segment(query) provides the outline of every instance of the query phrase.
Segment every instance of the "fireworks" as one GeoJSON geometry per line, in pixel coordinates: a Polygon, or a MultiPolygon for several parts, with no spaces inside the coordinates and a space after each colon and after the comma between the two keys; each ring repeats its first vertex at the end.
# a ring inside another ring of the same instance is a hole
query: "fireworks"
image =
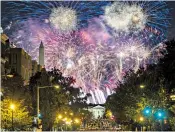
{"type": "Polygon", "coordinates": [[[144,13],[140,5],[131,5],[121,2],[116,2],[111,5],[112,6],[107,6],[105,9],[105,13],[104,17],[108,25],[115,29],[115,30],[120,31],[130,32],[133,31],[137,31],[137,32],[144,29],[147,21],[147,14],[144,13]]]}
{"type": "MultiPolygon", "coordinates": [[[[55,67],[61,70],[65,76],[73,76],[76,80],[75,86],[82,87],[83,91],[92,95],[88,100],[92,103],[104,103],[108,95],[110,95],[117,86],[118,82],[123,80],[123,76],[130,70],[137,71],[141,65],[144,69],[148,63],[157,63],[158,59],[162,56],[162,51],[165,51],[165,46],[161,43],[165,38],[164,33],[166,33],[166,28],[168,25],[168,10],[165,10],[165,2],[116,2],[112,3],[107,1],[101,2],[85,2],[71,1],[61,2],[55,1],[57,2],[9,2],[6,6],[9,11],[5,16],[9,17],[12,22],[4,28],[6,32],[11,31],[13,34],[8,34],[13,42],[15,42],[17,46],[25,49],[32,57],[32,58],[37,60],[38,56],[38,50],[41,40],[44,44],[45,50],[45,65],[48,70],[55,67]],[[25,16],[20,14],[25,13],[25,16]]],[[[6,22],[5,17],[2,21],[6,22]]]]}
{"type": "Polygon", "coordinates": [[[50,15],[49,19],[51,23],[55,28],[61,31],[71,31],[76,29],[77,24],[77,20],[76,11],[72,10],[68,8],[62,7],[58,7],[60,8],[56,8],[52,9],[52,13],[50,15]]]}
{"type": "Polygon", "coordinates": [[[60,29],[65,30],[65,28],[72,29],[79,29],[83,27],[87,27],[87,23],[89,19],[103,15],[103,7],[111,2],[103,1],[80,1],[82,2],[76,1],[28,1],[24,1],[22,2],[2,2],[3,6],[6,7],[2,12],[2,15],[5,16],[2,20],[4,23],[8,22],[7,20],[9,19],[14,22],[18,21],[18,23],[22,23],[30,19],[39,20],[37,21],[53,25],[60,29]],[[62,27],[58,25],[59,23],[63,26],[64,27],[62,27]],[[66,24],[62,22],[66,20],[66,24]],[[57,19],[59,18],[63,18],[61,20],[57,19]],[[71,26],[69,25],[67,24],[71,24],[71,26]],[[68,27],[64,26],[68,25],[68,27]]]}
{"type": "Polygon", "coordinates": [[[109,26],[119,32],[124,32],[129,34],[132,33],[132,34],[137,33],[142,34],[142,33],[146,34],[149,39],[153,40],[157,37],[159,37],[157,43],[161,42],[165,37],[167,28],[169,25],[169,18],[170,20],[169,14],[169,10],[164,8],[166,7],[166,2],[153,2],[139,1],[137,2],[114,2],[113,4],[106,6],[104,10],[105,10],[104,19],[108,26],[109,26]]]}

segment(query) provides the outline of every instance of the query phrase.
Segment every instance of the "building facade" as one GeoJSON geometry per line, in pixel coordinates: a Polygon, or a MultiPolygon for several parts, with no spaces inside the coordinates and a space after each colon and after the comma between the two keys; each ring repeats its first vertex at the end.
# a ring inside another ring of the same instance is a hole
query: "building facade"
{"type": "Polygon", "coordinates": [[[105,112],[105,107],[103,107],[99,105],[92,107],[88,107],[88,111],[90,111],[93,115],[94,120],[95,119],[102,118],[105,112]]]}
{"type": "Polygon", "coordinates": [[[15,48],[10,45],[9,38],[5,34],[1,34],[1,76],[4,77],[9,73],[10,74],[11,72],[15,72],[22,76],[25,82],[28,82],[31,76],[35,75],[36,72],[41,71],[42,67],[44,67],[44,47],[42,41],[39,48],[39,62],[40,64],[36,63],[38,62],[34,60],[33,61],[30,55],[21,48],[15,48]]]}
{"type": "Polygon", "coordinates": [[[27,53],[21,48],[11,48],[10,51],[9,62],[10,68],[12,72],[15,72],[22,76],[22,78],[26,81],[28,81],[32,75],[32,60],[30,55],[27,54],[29,53],[27,53]]]}
{"type": "Polygon", "coordinates": [[[10,72],[9,65],[9,56],[10,44],[8,36],[4,35],[6,34],[1,34],[1,76],[4,76],[10,72]]]}

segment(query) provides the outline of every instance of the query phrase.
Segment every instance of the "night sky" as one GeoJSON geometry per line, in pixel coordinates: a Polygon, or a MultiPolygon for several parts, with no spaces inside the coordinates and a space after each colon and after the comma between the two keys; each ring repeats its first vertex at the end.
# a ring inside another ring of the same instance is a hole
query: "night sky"
{"type": "MultiPolygon", "coordinates": [[[[172,19],[170,22],[171,24],[171,26],[168,30],[169,36],[168,34],[168,39],[170,39],[175,38],[175,1],[167,1],[168,8],[172,9],[171,10],[171,14],[170,15],[172,19]]],[[[6,3],[7,2],[3,1],[1,3],[1,11],[3,12],[6,7],[6,3]]],[[[3,23],[3,21],[1,21],[2,27],[3,27],[8,23],[3,23]]],[[[1,16],[1,20],[4,18],[3,13],[1,16]]],[[[26,14],[21,14],[24,15],[26,14]]],[[[10,19],[9,21],[11,21],[10,19]]]]}
{"type": "Polygon", "coordinates": [[[175,1],[168,1],[167,4],[168,2],[168,7],[173,9],[172,10],[171,13],[172,11],[171,16],[172,18],[171,23],[171,27],[169,29],[169,33],[168,38],[170,39],[175,38],[175,1]]]}

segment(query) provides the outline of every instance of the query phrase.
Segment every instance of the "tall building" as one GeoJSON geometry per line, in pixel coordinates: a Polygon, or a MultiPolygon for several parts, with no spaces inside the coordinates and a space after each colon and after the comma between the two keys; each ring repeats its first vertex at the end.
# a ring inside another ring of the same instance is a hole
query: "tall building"
{"type": "Polygon", "coordinates": [[[4,35],[6,34],[1,34],[1,75],[4,76],[10,72],[9,65],[8,66],[9,61],[8,57],[9,57],[10,44],[8,36],[4,35]]]}
{"type": "Polygon", "coordinates": [[[39,63],[43,68],[44,66],[44,46],[42,42],[43,41],[41,41],[39,49],[39,63]]]}
{"type": "Polygon", "coordinates": [[[39,51],[40,57],[39,55],[39,60],[40,64],[39,64],[34,60],[32,60],[31,56],[21,48],[12,48],[12,43],[10,43],[8,36],[4,35],[6,34],[1,34],[1,75],[5,77],[6,77],[7,74],[10,74],[10,72],[15,72],[22,76],[22,77],[27,84],[31,76],[35,75],[36,72],[41,71],[42,67],[43,65],[44,67],[44,47],[42,42],[41,42],[39,51]]]}
{"type": "Polygon", "coordinates": [[[29,81],[29,80],[32,75],[32,60],[30,55],[27,54],[29,53],[27,53],[21,48],[12,48],[10,49],[9,64],[12,72],[13,71],[17,73],[22,76],[22,77],[25,81],[29,81]]]}

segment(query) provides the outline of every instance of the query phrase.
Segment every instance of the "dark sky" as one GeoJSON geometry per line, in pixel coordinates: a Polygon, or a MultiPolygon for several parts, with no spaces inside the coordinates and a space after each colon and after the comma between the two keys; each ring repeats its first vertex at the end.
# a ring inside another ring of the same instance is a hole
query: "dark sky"
{"type": "Polygon", "coordinates": [[[171,8],[172,8],[171,13],[172,20],[171,21],[171,27],[169,28],[169,32],[168,39],[170,39],[175,38],[175,1],[168,1],[167,4],[168,2],[168,7],[171,8]]]}

